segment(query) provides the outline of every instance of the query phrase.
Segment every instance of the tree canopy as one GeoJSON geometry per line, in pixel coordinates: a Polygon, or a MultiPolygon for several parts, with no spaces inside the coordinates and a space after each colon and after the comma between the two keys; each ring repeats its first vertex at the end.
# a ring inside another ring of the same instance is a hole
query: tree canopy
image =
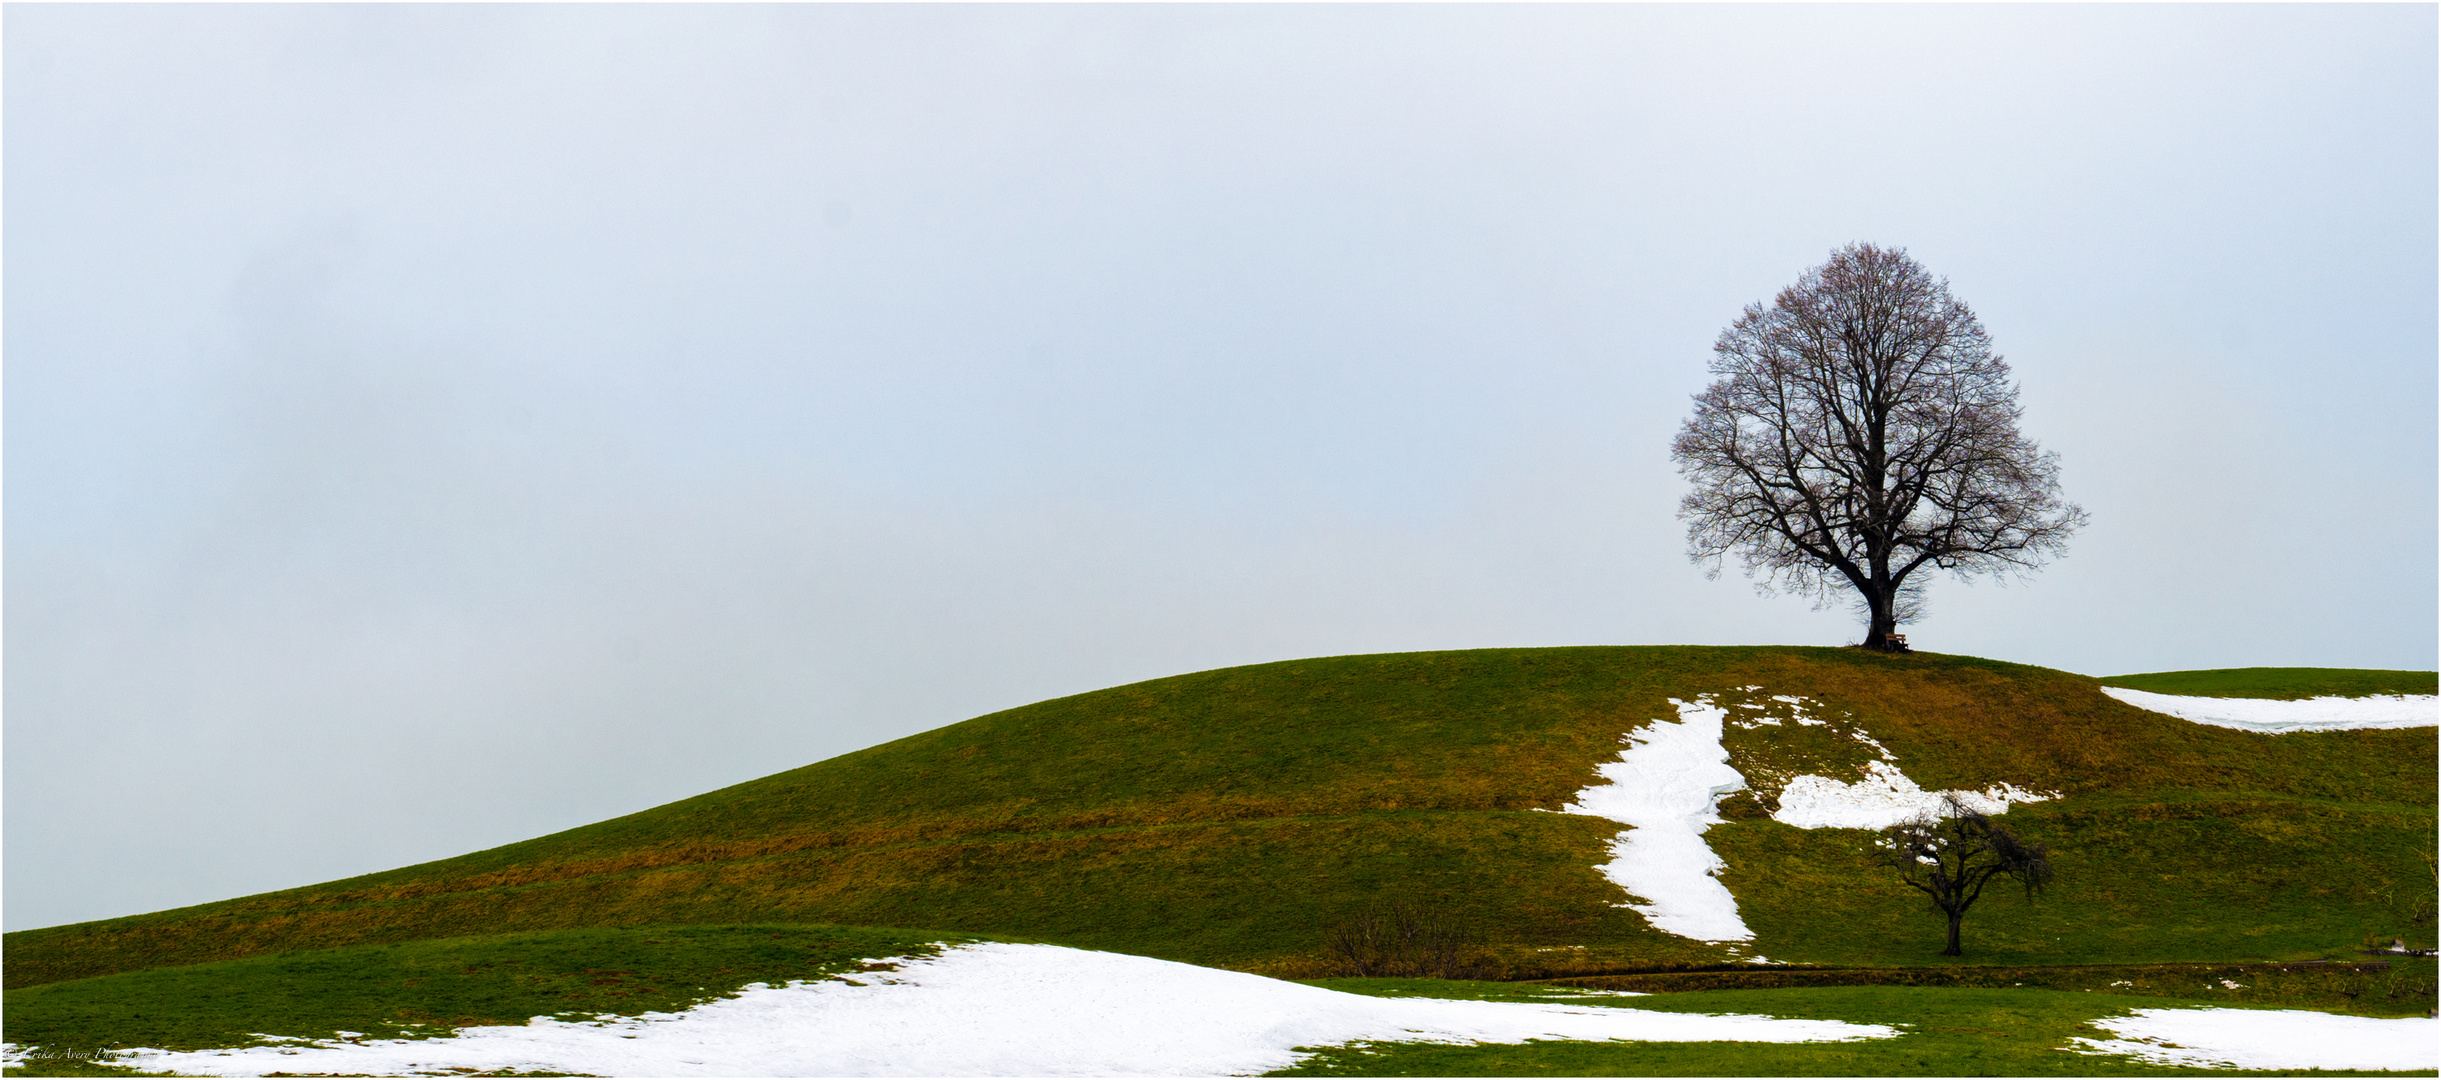
{"type": "Polygon", "coordinates": [[[2025,573],[2059,554],[2087,514],[2059,495],[2057,458],[2019,433],[2021,410],[2009,368],[1972,310],[1902,250],[1859,243],[1842,248],[1766,305],[1750,304],[1714,343],[1713,381],[1674,440],[1672,457],[1693,487],[1680,504],[1693,558],[1713,565],[1734,551],[1759,588],[1805,592],[1824,602],[1850,588],[1867,618],[1866,647],[1899,650],[1895,627],[1919,615],[1925,566],[1967,578],[1980,573],[2025,573]]]}

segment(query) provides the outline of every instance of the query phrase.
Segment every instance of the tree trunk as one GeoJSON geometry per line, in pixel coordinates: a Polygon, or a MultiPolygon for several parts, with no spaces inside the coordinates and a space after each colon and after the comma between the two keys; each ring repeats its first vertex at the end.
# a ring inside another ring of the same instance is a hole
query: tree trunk
{"type": "Polygon", "coordinates": [[[1892,639],[1895,629],[1895,590],[1884,589],[1869,593],[1866,598],[1869,612],[1869,623],[1864,642],[1864,648],[1880,651],[1898,651],[1898,647],[1892,639]]]}
{"type": "Polygon", "coordinates": [[[1950,914],[1948,918],[1948,933],[1947,946],[1941,955],[1946,956],[1963,956],[1960,941],[1960,930],[1962,915],[1958,914],[1950,914]]]}

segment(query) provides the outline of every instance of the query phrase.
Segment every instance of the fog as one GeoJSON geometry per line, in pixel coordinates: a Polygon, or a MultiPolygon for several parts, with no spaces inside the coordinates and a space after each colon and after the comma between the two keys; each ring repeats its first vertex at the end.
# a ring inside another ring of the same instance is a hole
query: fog
{"type": "Polygon", "coordinates": [[[1689,562],[1668,447],[1724,325],[1855,239],[1905,247],[1976,308],[2020,378],[2027,434],[2062,456],[2064,491],[2093,514],[2064,559],[2022,584],[1936,582],[1917,646],[2099,674],[2249,665],[2436,667],[2436,12],[2431,6],[8,6],[4,50],[5,921],[13,929],[150,911],[440,858],[618,815],[1006,707],[1179,672],[1313,655],[1501,646],[1854,642],[1857,620],[1689,562]]]}

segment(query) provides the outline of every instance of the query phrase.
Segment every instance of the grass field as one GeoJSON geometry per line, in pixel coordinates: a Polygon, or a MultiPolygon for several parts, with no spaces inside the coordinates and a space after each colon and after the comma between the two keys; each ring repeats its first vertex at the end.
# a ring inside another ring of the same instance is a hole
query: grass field
{"type": "MultiPolygon", "coordinates": [[[[962,935],[833,926],[755,925],[549,931],[322,950],[120,974],[13,991],[8,996],[8,1038],[58,1053],[10,1075],[120,1074],[96,1050],[137,1046],[182,1050],[264,1044],[256,1032],[311,1039],[431,1037],[465,1026],[680,1010],[756,983],[777,984],[872,969],[871,959],[930,955],[962,935]]],[[[2400,961],[2387,969],[2301,969],[2284,980],[2263,970],[2034,972],[1996,968],[1981,987],[1862,986],[1697,991],[1630,998],[1587,996],[1575,988],[1526,983],[1409,979],[1326,979],[1314,985],[1362,994],[1580,1003],[1687,1012],[1729,1012],[1905,1025],[1900,1041],[1857,1044],[1547,1043],[1493,1046],[1373,1045],[1330,1049],[1290,1075],[1857,1075],[2093,1075],[2178,1072],[2117,1058],[2067,1054],[2058,1050],[2095,1018],[2142,1006],[2306,1007],[2375,1016],[2421,1015],[2432,999],[2433,963],[2400,961]],[[2234,973],[2246,981],[2239,991],[2221,981],[2234,973]]]]}
{"type": "MultiPolygon", "coordinates": [[[[96,1050],[139,1045],[178,1050],[263,1044],[258,1032],[305,1038],[413,1038],[446,1035],[459,1026],[682,1009],[746,986],[872,970],[871,958],[926,956],[957,935],[829,926],[763,925],[540,932],[349,948],[136,972],[34,988],[9,995],[10,1040],[41,1045],[53,1054],[9,1075],[127,1075],[96,1050]]],[[[2138,1007],[2211,1005],[2321,1009],[2375,1016],[2418,1015],[2431,999],[2432,961],[2278,981],[2261,972],[2082,972],[2085,983],[2011,986],[2007,976],[2038,977],[2037,973],[1993,968],[1995,985],[1968,988],[1876,985],[1794,989],[1704,990],[1620,999],[1551,985],[1418,979],[1328,979],[1313,984],[1359,994],[1561,1003],[1682,1012],[1756,1014],[1890,1024],[1904,1031],[1897,1040],[1836,1044],[1644,1043],[1534,1043],[1511,1045],[1362,1044],[1325,1050],[1282,1075],[2152,1075],[2196,1072],[2063,1051],[2072,1036],[2098,1037],[2088,1022],[2138,1007]],[[2230,973],[2248,980],[2243,991],[2226,989],[2230,973]]]]}
{"type": "Polygon", "coordinates": [[[131,972],[9,991],[7,1002],[8,1041],[70,1051],[134,1046],[186,1050],[263,1044],[258,1031],[293,1038],[330,1039],[348,1033],[376,1039],[444,1036],[458,1027],[522,1023],[536,1015],[567,1019],[678,1010],[729,995],[754,982],[774,984],[864,970],[871,958],[935,955],[941,943],[972,938],[917,931],[830,926],[752,925],[562,930],[356,946],[131,972]]]}
{"type": "MultiPolygon", "coordinates": [[[[1969,657],[1796,648],[1603,647],[1325,657],[1178,676],[1015,708],[579,829],[433,863],[195,907],[6,935],[7,1037],[16,1043],[102,1037],[73,1018],[134,1015],[121,1001],[222,1001],[227,1007],[142,1010],[162,1039],[224,1038],[248,1016],[323,1021],[331,1031],[406,1031],[596,1007],[670,1008],[694,995],[959,934],[1057,942],[1299,979],[1341,972],[1324,943],[1332,926],[1379,902],[1415,903],[1469,930],[1480,968],[1519,980],[1708,965],[1758,953],[1783,963],[1893,968],[2355,959],[2372,939],[2434,944],[2435,728],[2266,734],[2194,724],[2117,703],[2100,685],[2271,696],[2432,691],[2433,674],[2266,668],[2102,679],[1969,657]],[[1619,750],[1623,734],[1700,695],[1790,715],[1789,724],[1731,730],[1723,743],[1751,789],[1722,801],[1723,823],[1706,834],[1755,940],[1737,953],[1653,930],[1598,873],[1617,824],[1558,812],[1619,750]],[[1795,828],[1770,819],[1780,788],[1801,773],[1854,781],[1870,755],[1861,736],[1887,747],[1899,769],[1928,789],[2012,785],[2057,796],[2009,810],[2009,825],[2051,847],[2059,879],[2041,899],[1993,892],[1966,919],[1966,958],[1940,958],[1941,922],[1865,856],[1865,831],[1795,828]],[[314,964],[381,973],[354,996],[312,990],[314,964]],[[238,980],[246,993],[179,990],[182,979],[238,980]],[[1797,723],[1780,696],[1807,698],[1814,724],[1797,723]],[[607,960],[569,968],[571,942],[607,960]]],[[[1455,1059],[1423,1070],[1567,1071],[1566,1057],[1473,1067],[1455,1059]]]]}
{"type": "Polygon", "coordinates": [[[2434,672],[2314,668],[2243,668],[2150,673],[2106,677],[2098,681],[2104,685],[2176,695],[2293,700],[2324,696],[2359,697],[2382,695],[2441,695],[2441,677],[2434,672]]]}
{"type": "MultiPolygon", "coordinates": [[[[1329,1048],[1296,1067],[1270,1074],[1296,1076],[1852,1076],[2249,1075],[2243,1071],[2183,1069],[2154,1065],[2123,1056],[2088,1055],[2064,1051],[2073,1036],[2099,1037],[2089,1021],[2145,1006],[2192,1006],[2193,1001],[2035,989],[1943,989],[1897,986],[1872,986],[1794,990],[1736,990],[1660,995],[1621,1002],[1635,1008],[1699,1013],[1744,1013],[1902,1025],[1904,1033],[1894,1040],[1807,1044],[1738,1043],[1558,1042],[1465,1046],[1382,1044],[1329,1048]]],[[[1349,991],[1451,995],[1447,987],[1367,987],[1362,980],[1336,980],[1330,985],[1349,991]]],[[[1485,997],[1515,989],[1501,985],[1485,997]]]]}

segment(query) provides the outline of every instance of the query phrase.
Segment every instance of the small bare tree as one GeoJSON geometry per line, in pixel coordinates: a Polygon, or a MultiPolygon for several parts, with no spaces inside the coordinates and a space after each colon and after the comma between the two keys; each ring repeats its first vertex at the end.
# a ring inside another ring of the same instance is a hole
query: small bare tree
{"type": "Polygon", "coordinates": [[[1484,976],[1490,967],[1484,958],[1471,955],[1477,943],[1473,934],[1461,923],[1433,907],[1394,902],[1386,907],[1367,907],[1328,930],[1325,942],[1344,974],[1371,977],[1407,977],[1453,979],[1484,976]]]}
{"type": "Polygon", "coordinates": [[[1982,813],[1971,808],[1954,793],[1945,796],[1937,813],[1885,829],[1877,845],[1877,864],[1897,869],[1908,885],[1925,893],[1949,922],[1945,956],[1963,956],[1960,939],[1961,920],[1994,877],[2016,878],[2031,899],[2051,881],[2053,873],[2045,846],[2023,840],[1982,813]]]}
{"type": "Polygon", "coordinates": [[[1971,310],[1902,250],[1853,243],[1779,294],[1770,307],[1751,305],[1715,341],[1711,383],[1675,440],[1672,457],[1695,488],[1681,501],[1693,558],[1718,572],[1722,555],[1736,551],[1761,592],[1783,587],[1815,596],[1820,607],[1845,588],[1854,590],[1867,621],[1865,647],[1896,651],[1895,628],[1920,614],[1923,579],[1912,575],[1928,565],[1966,579],[1979,572],[2024,574],[2058,553],[2087,515],[2058,493],[2056,456],[2021,436],[2016,425],[2021,413],[2008,366],[1971,310]]]}

